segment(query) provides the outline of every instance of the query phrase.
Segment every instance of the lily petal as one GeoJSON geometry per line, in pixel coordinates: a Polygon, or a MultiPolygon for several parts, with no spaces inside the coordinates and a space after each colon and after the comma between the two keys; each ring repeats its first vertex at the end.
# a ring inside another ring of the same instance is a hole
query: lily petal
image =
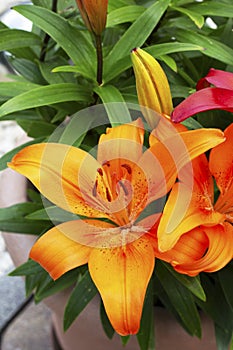
{"type": "Polygon", "coordinates": [[[89,260],[89,268],[91,276],[101,295],[108,316],[115,330],[121,335],[136,334],[139,330],[142,311],[146,290],[154,268],[154,252],[149,240],[143,236],[136,241],[121,248],[109,249],[94,249],[89,260]]]}
{"type": "Polygon", "coordinates": [[[37,144],[26,147],[17,154],[8,165],[12,169],[27,177],[37,188],[43,195],[58,206],[73,213],[90,217],[107,217],[104,213],[106,211],[102,202],[100,202],[92,195],[98,169],[100,165],[91,155],[80,149],[68,145],[48,143],[46,144],[37,144]]]}
{"type": "Polygon", "coordinates": [[[99,140],[98,147],[98,151],[97,160],[103,165],[106,161],[110,161],[116,159],[128,159],[132,162],[137,162],[142,154],[142,149],[144,138],[144,127],[141,119],[140,118],[135,121],[131,123],[125,124],[111,128],[107,128],[106,133],[101,135],[99,140]]]}
{"type": "MultiPolygon", "coordinates": [[[[208,249],[204,255],[200,259],[196,260],[194,259],[187,263],[181,264],[177,261],[172,263],[176,271],[192,276],[198,275],[201,272],[214,272],[219,270],[229,263],[233,256],[233,228],[231,224],[225,222],[223,225],[219,225],[211,227],[201,227],[200,230],[205,234],[209,241],[208,245],[208,249]]],[[[183,243],[189,239],[188,234],[184,238],[183,243]]]]}
{"type": "Polygon", "coordinates": [[[33,246],[30,253],[30,258],[38,262],[51,276],[55,280],[57,279],[65,273],[72,269],[87,263],[91,252],[93,248],[88,246],[82,245],[70,239],[64,235],[64,232],[77,232],[77,228],[78,226],[76,221],[70,221],[57,226],[52,228],[39,238],[33,246]]]}
{"type": "Polygon", "coordinates": [[[229,190],[233,185],[233,127],[233,123],[228,127],[226,128],[224,133],[226,138],[225,142],[220,145],[216,146],[210,153],[210,158],[209,162],[210,166],[210,170],[213,176],[215,177],[217,185],[220,190],[222,195],[229,191],[229,190]]]}
{"type": "Polygon", "coordinates": [[[162,252],[172,249],[182,235],[194,228],[200,225],[214,225],[225,222],[225,215],[215,211],[210,207],[208,198],[201,192],[196,192],[191,196],[190,188],[185,185],[177,182],[173,187],[166,204],[164,210],[158,229],[158,234],[159,250],[162,252]]]}
{"type": "Polygon", "coordinates": [[[177,133],[173,136],[159,142],[155,142],[143,155],[138,163],[144,171],[147,181],[149,190],[149,203],[165,195],[171,188],[175,182],[178,173],[182,167],[201,154],[213,147],[224,141],[224,133],[217,129],[200,129],[198,130],[194,130],[177,133]]]}
{"type": "Polygon", "coordinates": [[[233,90],[233,73],[215,69],[211,68],[206,76],[198,81],[196,88],[198,90],[208,87],[212,84],[213,85],[219,88],[233,90]]]}
{"type": "Polygon", "coordinates": [[[149,54],[138,48],[133,50],[131,55],[135,74],[136,78],[136,84],[139,102],[141,106],[147,108],[142,108],[142,112],[145,118],[152,129],[157,125],[157,118],[160,115],[166,115],[170,116],[171,112],[173,108],[171,94],[169,84],[166,76],[163,70],[157,61],[149,54]]]}
{"type": "Polygon", "coordinates": [[[177,106],[175,108],[172,113],[171,118],[172,122],[181,122],[191,116],[197,113],[209,110],[217,109],[224,110],[231,112],[233,112],[233,90],[226,89],[214,87],[209,87],[211,88],[206,88],[198,91],[194,93],[188,97],[177,106]]]}
{"type": "Polygon", "coordinates": [[[159,248],[162,252],[171,249],[177,242],[182,235],[200,225],[215,225],[221,223],[225,220],[225,215],[222,214],[214,210],[213,205],[214,190],[213,185],[213,180],[208,165],[207,159],[205,155],[201,155],[188,164],[179,172],[179,181],[174,185],[164,208],[158,230],[158,236],[159,248]]]}
{"type": "Polygon", "coordinates": [[[211,151],[209,160],[211,173],[215,178],[218,187],[220,191],[220,194],[217,201],[215,205],[215,209],[221,212],[226,214],[228,220],[233,223],[233,151],[233,124],[232,124],[226,128],[225,132],[226,140],[223,144],[218,146],[211,151]]]}

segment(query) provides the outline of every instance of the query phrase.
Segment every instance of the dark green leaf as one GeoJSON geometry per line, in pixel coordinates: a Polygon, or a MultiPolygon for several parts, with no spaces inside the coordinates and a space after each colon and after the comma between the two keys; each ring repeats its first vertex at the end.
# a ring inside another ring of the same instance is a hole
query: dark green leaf
{"type": "Polygon", "coordinates": [[[50,11],[44,8],[39,7],[35,6],[18,6],[14,8],[21,14],[32,21],[34,25],[38,26],[40,28],[50,35],[66,52],[75,64],[79,66],[83,74],[84,75],[94,80],[96,75],[95,72],[96,62],[95,55],[95,51],[94,47],[91,42],[85,35],[85,34],[70,25],[68,21],[67,21],[57,14],[50,11]],[[80,48],[85,48],[85,50],[80,50],[80,48]]]}
{"type": "Polygon", "coordinates": [[[140,350],[146,350],[155,349],[154,328],[154,298],[153,281],[151,281],[148,286],[144,304],[143,310],[140,327],[139,331],[137,335],[137,339],[140,346],[140,350]]]}
{"type": "Polygon", "coordinates": [[[109,339],[112,339],[115,332],[109,320],[107,315],[102,301],[100,303],[100,316],[102,325],[105,332],[105,333],[109,339]]]}
{"type": "Polygon", "coordinates": [[[78,316],[86,306],[93,298],[96,294],[97,290],[91,278],[88,269],[83,276],[79,278],[79,280],[72,293],[69,299],[65,309],[64,320],[64,330],[67,330],[72,323],[78,316]]]}
{"type": "Polygon", "coordinates": [[[73,214],[55,206],[50,206],[45,209],[41,209],[32,213],[31,213],[28,215],[27,216],[28,219],[37,220],[49,220],[53,222],[63,222],[75,220],[78,220],[79,218],[77,215],[73,214]]]}
{"type": "Polygon", "coordinates": [[[129,111],[121,93],[120,92],[117,88],[111,85],[106,85],[102,86],[99,86],[96,88],[94,90],[101,99],[107,112],[109,119],[110,123],[113,125],[126,123],[132,121],[129,111]]]}
{"type": "Polygon", "coordinates": [[[14,97],[5,103],[0,107],[0,117],[1,117],[14,112],[37,107],[42,106],[50,105],[67,101],[89,101],[90,97],[89,92],[82,87],[77,86],[79,85],[68,83],[61,84],[54,84],[49,86],[45,86],[37,88],[14,97]]]}
{"type": "Polygon", "coordinates": [[[211,57],[220,61],[226,64],[233,65],[233,50],[229,47],[218,41],[209,37],[196,33],[193,31],[186,30],[180,29],[181,30],[176,30],[174,34],[177,38],[178,40],[191,43],[193,44],[200,45],[205,48],[203,49],[205,50],[201,51],[205,56],[211,57]]]}
{"type": "Polygon", "coordinates": [[[229,3],[229,4],[226,3],[222,1],[221,2],[217,1],[213,1],[211,0],[209,1],[205,1],[202,3],[197,4],[189,6],[188,9],[194,11],[198,14],[212,16],[220,16],[229,18],[233,18],[233,5],[229,3]]]}
{"type": "Polygon", "coordinates": [[[23,58],[18,58],[20,59],[11,59],[11,64],[14,69],[28,81],[29,81],[35,84],[44,85],[46,84],[46,79],[45,81],[37,65],[33,62],[27,59],[23,58]]]}
{"type": "Polygon", "coordinates": [[[115,70],[117,70],[118,62],[125,56],[129,57],[132,49],[136,47],[140,47],[145,41],[158,23],[162,16],[169,6],[170,0],[166,0],[162,1],[158,1],[154,3],[144,12],[137,19],[122,36],[113,48],[109,54],[106,59],[106,64],[104,74],[104,80],[109,81],[109,75],[115,76],[115,70]]]}
{"type": "Polygon", "coordinates": [[[33,33],[21,30],[15,29],[4,29],[0,31],[0,51],[10,51],[11,49],[23,47],[30,47],[34,45],[41,45],[41,41],[40,37],[39,37],[33,33]]]}
{"type": "Polygon", "coordinates": [[[201,327],[200,318],[191,292],[185,287],[174,277],[170,273],[165,266],[158,261],[156,267],[156,273],[162,286],[168,297],[173,307],[176,311],[183,325],[191,335],[195,335],[201,338],[201,327]]]}
{"type": "Polygon", "coordinates": [[[17,204],[7,208],[0,208],[0,230],[10,232],[23,233],[28,234],[32,234],[37,235],[52,227],[50,222],[41,220],[36,222],[36,224],[34,220],[25,219],[27,215],[32,212],[39,209],[39,205],[35,203],[20,203],[22,204],[17,204]]]}
{"type": "Polygon", "coordinates": [[[201,285],[199,277],[190,277],[186,275],[181,274],[177,272],[169,265],[165,263],[162,263],[164,267],[168,270],[171,275],[176,278],[177,282],[181,283],[184,286],[191,292],[200,299],[204,301],[206,300],[205,292],[204,291],[201,285]]]}
{"type": "Polygon", "coordinates": [[[232,281],[233,271],[233,267],[230,263],[229,265],[224,268],[225,269],[220,270],[218,274],[219,280],[227,301],[233,312],[233,283],[231,283],[232,281]]]}
{"type": "Polygon", "coordinates": [[[45,298],[62,291],[63,290],[75,284],[79,275],[79,272],[75,269],[68,272],[55,281],[48,275],[48,278],[43,281],[39,285],[35,293],[35,302],[39,302],[45,298]]]}
{"type": "Polygon", "coordinates": [[[43,272],[43,268],[36,262],[33,260],[29,259],[27,262],[21,265],[14,270],[8,275],[13,276],[25,276],[35,274],[39,274],[37,273],[43,272]]]}
{"type": "Polygon", "coordinates": [[[108,14],[106,27],[109,27],[128,22],[132,22],[136,20],[145,10],[145,8],[141,6],[133,5],[129,6],[125,6],[116,10],[112,11],[108,14]]]}
{"type": "Polygon", "coordinates": [[[48,136],[55,130],[56,126],[46,122],[40,121],[35,121],[24,119],[19,119],[19,121],[16,117],[16,120],[19,126],[21,126],[26,132],[29,137],[36,138],[44,137],[48,136]]]}
{"type": "Polygon", "coordinates": [[[50,84],[69,83],[75,83],[75,79],[72,74],[61,72],[58,73],[52,72],[54,68],[62,65],[66,63],[67,62],[60,57],[52,57],[54,58],[49,61],[43,62],[39,62],[39,66],[42,74],[45,80],[50,84]]]}

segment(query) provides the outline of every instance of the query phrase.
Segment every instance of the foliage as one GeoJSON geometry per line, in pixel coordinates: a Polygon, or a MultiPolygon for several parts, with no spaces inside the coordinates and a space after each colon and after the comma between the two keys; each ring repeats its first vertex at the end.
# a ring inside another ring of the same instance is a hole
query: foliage
{"type": "MultiPolygon", "coordinates": [[[[54,1],[34,0],[32,5],[17,6],[14,10],[33,22],[32,32],[8,28],[0,22],[0,50],[7,52],[7,56],[14,73],[10,75],[11,82],[0,83],[0,120],[15,120],[36,143],[48,140],[57,128],[62,123],[57,136],[58,140],[64,139],[67,116],[72,120],[78,111],[102,103],[121,102],[123,107],[118,120],[115,119],[114,106],[107,109],[108,124],[113,126],[119,123],[131,121],[131,117],[123,103],[138,103],[130,55],[130,51],[139,46],[143,48],[160,62],[166,73],[171,87],[174,106],[194,91],[196,83],[212,67],[233,72],[233,35],[232,28],[233,6],[231,0],[218,1],[212,0],[197,1],[187,0],[109,0],[106,28],[102,34],[102,62],[97,54],[95,37],[86,29],[74,0],[54,1]],[[100,80],[99,69],[103,72],[100,80]]],[[[201,328],[198,310],[202,309],[214,320],[218,349],[227,350],[233,332],[232,263],[216,274],[205,274],[198,277],[190,277],[178,274],[167,264],[161,261],[157,261],[155,272],[147,292],[138,340],[141,350],[153,349],[153,302],[161,304],[171,311],[184,328],[192,335],[201,336],[201,328]]],[[[90,300],[96,295],[97,291],[90,277],[86,266],[72,270],[54,282],[48,274],[36,263],[30,260],[10,274],[26,276],[26,294],[34,293],[36,302],[68,287],[75,285],[65,310],[64,327],[66,330],[90,300]]],[[[0,209],[0,229],[15,232],[42,234],[53,225],[50,221],[51,215],[56,222],[67,219],[71,214],[61,210],[58,215],[54,207],[49,207],[49,218],[40,201],[15,205],[9,209],[0,209]]],[[[185,122],[190,129],[203,126],[217,127],[223,129],[233,121],[233,115],[229,113],[216,111],[211,111],[204,115],[200,114],[185,122]]],[[[97,129],[95,136],[83,130],[82,136],[75,144],[85,149],[102,131],[97,129]]],[[[110,339],[113,335],[113,331],[102,306],[101,319],[105,332],[110,339]]],[[[0,170],[6,168],[8,161],[20,150],[18,148],[4,155],[0,162],[0,170]]],[[[90,123],[95,123],[96,115],[90,123]]]]}

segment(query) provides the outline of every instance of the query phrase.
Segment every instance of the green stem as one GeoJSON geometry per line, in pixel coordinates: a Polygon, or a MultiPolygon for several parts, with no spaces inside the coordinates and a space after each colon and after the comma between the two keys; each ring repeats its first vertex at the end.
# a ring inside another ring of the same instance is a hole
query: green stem
{"type": "MultiPolygon", "coordinates": [[[[40,62],[44,62],[45,60],[48,44],[50,39],[50,35],[46,33],[45,37],[44,38],[40,54],[40,59],[39,57],[40,62]]],[[[52,8],[51,10],[56,13],[57,11],[57,4],[58,0],[53,0],[52,4],[52,8]]]]}
{"type": "Polygon", "coordinates": [[[97,81],[100,86],[102,84],[103,70],[103,59],[102,44],[101,35],[95,35],[96,45],[97,63],[97,81]]]}

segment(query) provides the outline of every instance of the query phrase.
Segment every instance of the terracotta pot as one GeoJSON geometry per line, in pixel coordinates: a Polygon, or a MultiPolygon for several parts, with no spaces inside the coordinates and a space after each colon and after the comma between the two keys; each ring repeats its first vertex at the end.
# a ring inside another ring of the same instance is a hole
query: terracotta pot
{"type": "MultiPolygon", "coordinates": [[[[99,350],[118,350],[123,349],[119,336],[114,336],[113,340],[109,340],[104,333],[99,318],[99,303],[96,298],[91,302],[88,305],[65,334],[62,329],[64,307],[65,307],[70,291],[65,291],[49,298],[44,301],[52,311],[52,320],[56,334],[64,350],[88,350],[92,349],[99,350]]],[[[189,336],[169,313],[165,309],[159,308],[155,308],[155,320],[156,350],[216,350],[216,347],[213,324],[205,315],[201,315],[203,331],[203,336],[202,340],[189,336]]],[[[22,176],[8,169],[2,175],[0,179],[1,183],[0,204],[1,207],[6,207],[26,200],[26,181],[22,176]]],[[[8,250],[16,266],[27,261],[29,251],[35,240],[35,236],[19,234],[7,233],[4,236],[8,250]]],[[[139,350],[135,335],[130,340],[125,349],[128,350],[139,350]]]]}

